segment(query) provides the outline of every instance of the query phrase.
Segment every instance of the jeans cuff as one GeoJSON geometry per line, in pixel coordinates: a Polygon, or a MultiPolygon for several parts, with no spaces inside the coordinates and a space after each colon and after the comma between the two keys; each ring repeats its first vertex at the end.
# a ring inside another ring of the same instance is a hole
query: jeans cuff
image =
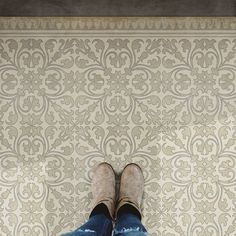
{"type": "Polygon", "coordinates": [[[117,230],[115,229],[113,233],[113,236],[148,236],[148,233],[146,232],[140,231],[142,230],[138,227],[134,228],[130,227],[132,228],[124,228],[121,230],[117,230]]]}

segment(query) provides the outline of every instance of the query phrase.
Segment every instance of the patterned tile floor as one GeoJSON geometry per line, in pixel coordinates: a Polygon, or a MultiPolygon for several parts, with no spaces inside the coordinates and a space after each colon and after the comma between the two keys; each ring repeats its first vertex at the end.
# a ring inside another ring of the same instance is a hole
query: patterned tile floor
{"type": "Polygon", "coordinates": [[[55,236],[76,228],[86,220],[90,210],[92,197],[90,190],[91,168],[102,160],[112,164],[118,174],[128,162],[135,162],[142,166],[145,177],[145,191],[143,204],[144,224],[152,236],[232,236],[236,234],[236,60],[236,34],[235,19],[204,20],[193,18],[182,20],[165,20],[170,24],[166,27],[152,23],[159,20],[144,19],[123,21],[115,20],[110,27],[116,29],[104,30],[110,19],[100,19],[100,23],[83,23],[96,28],[98,31],[69,29],[70,21],[48,19],[36,21],[42,23],[39,28],[29,24],[34,19],[19,19],[0,19],[0,228],[0,236],[55,236]],[[186,27],[181,31],[181,25],[186,27]],[[154,25],[156,29],[149,29],[154,25]],[[132,31],[131,26],[137,29],[132,31]]]}

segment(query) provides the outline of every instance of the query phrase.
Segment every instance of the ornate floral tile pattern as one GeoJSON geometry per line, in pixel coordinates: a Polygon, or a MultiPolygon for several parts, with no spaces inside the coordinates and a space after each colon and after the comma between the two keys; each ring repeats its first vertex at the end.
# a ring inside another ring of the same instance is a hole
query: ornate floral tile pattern
{"type": "Polygon", "coordinates": [[[142,166],[145,177],[145,191],[143,205],[144,216],[143,221],[151,236],[233,236],[236,232],[236,22],[235,18],[185,19],[162,18],[118,19],[100,18],[97,23],[91,17],[87,22],[82,19],[44,19],[10,18],[9,20],[1,18],[0,23],[0,236],[56,236],[76,228],[86,220],[90,211],[92,197],[90,192],[91,168],[102,160],[112,164],[118,174],[128,162],[135,162],[142,166]]]}

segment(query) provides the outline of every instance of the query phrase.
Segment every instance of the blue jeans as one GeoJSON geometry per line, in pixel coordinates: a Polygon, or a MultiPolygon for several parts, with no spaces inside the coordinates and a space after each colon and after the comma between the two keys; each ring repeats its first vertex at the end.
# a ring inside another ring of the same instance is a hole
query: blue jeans
{"type": "Polygon", "coordinates": [[[148,236],[148,234],[144,226],[143,226],[139,217],[131,212],[126,212],[119,215],[118,216],[114,229],[113,231],[113,226],[111,218],[106,215],[102,213],[97,214],[90,216],[89,220],[83,225],[74,231],[69,233],[64,234],[61,236],[112,236],[110,235],[117,236],[148,236]]]}

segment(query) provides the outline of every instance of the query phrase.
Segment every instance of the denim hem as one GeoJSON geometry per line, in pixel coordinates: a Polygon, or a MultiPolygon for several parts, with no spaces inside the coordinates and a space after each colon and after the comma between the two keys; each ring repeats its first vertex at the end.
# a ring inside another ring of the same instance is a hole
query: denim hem
{"type": "Polygon", "coordinates": [[[96,231],[88,229],[84,229],[84,230],[79,229],[75,231],[74,231],[61,235],[62,236],[97,236],[97,235],[96,231]]]}
{"type": "Polygon", "coordinates": [[[148,234],[145,230],[145,232],[140,229],[142,228],[138,227],[134,227],[136,228],[129,227],[131,228],[123,228],[120,230],[114,229],[116,230],[114,230],[112,235],[115,236],[148,236],[148,234]]]}

